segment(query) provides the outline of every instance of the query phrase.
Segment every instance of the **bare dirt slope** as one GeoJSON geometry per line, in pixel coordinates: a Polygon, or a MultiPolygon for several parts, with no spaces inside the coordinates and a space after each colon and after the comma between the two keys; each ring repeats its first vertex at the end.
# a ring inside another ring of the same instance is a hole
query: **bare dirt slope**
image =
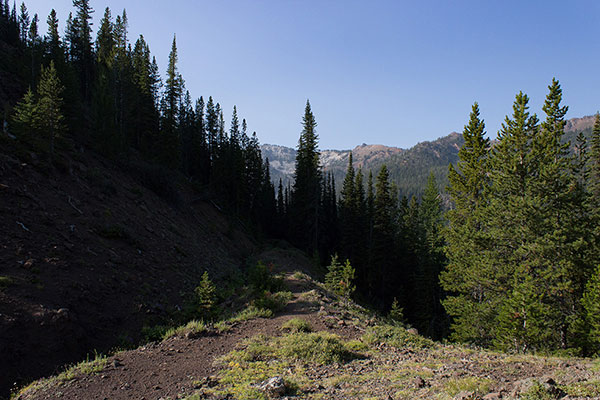
{"type": "Polygon", "coordinates": [[[62,365],[80,360],[96,349],[102,353],[115,346],[127,346],[138,342],[141,326],[156,323],[183,303],[185,293],[195,286],[204,270],[208,270],[214,279],[224,276],[235,276],[246,258],[256,246],[208,201],[201,201],[178,176],[163,175],[140,162],[116,169],[91,153],[74,152],[68,156],[61,155],[51,166],[33,153],[18,151],[0,142],[0,280],[0,399],[16,384],[59,371],[62,365]]]}

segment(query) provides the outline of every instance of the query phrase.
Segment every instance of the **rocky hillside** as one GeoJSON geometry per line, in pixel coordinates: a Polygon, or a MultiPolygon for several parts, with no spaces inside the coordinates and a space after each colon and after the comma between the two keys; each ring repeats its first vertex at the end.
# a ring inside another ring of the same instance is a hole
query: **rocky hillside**
{"type": "Polygon", "coordinates": [[[37,154],[20,148],[16,142],[0,134],[0,348],[0,398],[8,394],[9,389],[35,378],[59,371],[63,365],[84,359],[95,351],[105,352],[114,347],[130,347],[139,343],[142,327],[170,321],[174,310],[180,309],[206,269],[214,279],[234,279],[248,255],[254,252],[255,244],[218,210],[218,205],[199,198],[185,180],[177,175],[166,174],[141,162],[132,161],[121,167],[111,166],[103,159],[82,150],[64,151],[51,166],[37,154]]]}
{"type": "MultiPolygon", "coordinates": [[[[382,164],[387,164],[392,179],[397,185],[401,194],[409,197],[413,195],[420,196],[425,186],[430,172],[434,173],[440,190],[444,189],[447,184],[447,171],[449,163],[456,163],[458,159],[458,151],[463,142],[461,134],[453,132],[448,135],[433,141],[421,142],[409,149],[403,149],[381,145],[371,145],[363,144],[351,150],[321,150],[321,163],[326,171],[333,172],[340,191],[347,164],[349,152],[353,153],[354,168],[362,167],[366,177],[370,169],[375,176],[382,164]]],[[[288,147],[267,144],[261,146],[263,157],[269,158],[272,178],[277,185],[281,177],[284,186],[293,181],[296,150],[288,147]]],[[[594,121],[594,116],[586,116],[581,118],[573,118],[567,121],[565,140],[569,140],[574,144],[577,133],[582,132],[589,137],[594,121]]]]}
{"type": "MultiPolygon", "coordinates": [[[[168,332],[160,339],[133,350],[119,352],[77,364],[54,376],[35,382],[18,392],[15,397],[22,400],[61,399],[232,399],[462,399],[583,399],[600,398],[600,360],[508,354],[433,342],[400,323],[373,315],[368,310],[332,294],[305,272],[311,270],[310,262],[298,251],[270,248],[259,255],[281,279],[280,292],[272,293],[271,307],[275,312],[258,313],[257,302],[229,318],[212,324],[194,322],[168,332]]],[[[244,287],[237,290],[238,294],[248,293],[244,287]]]]}

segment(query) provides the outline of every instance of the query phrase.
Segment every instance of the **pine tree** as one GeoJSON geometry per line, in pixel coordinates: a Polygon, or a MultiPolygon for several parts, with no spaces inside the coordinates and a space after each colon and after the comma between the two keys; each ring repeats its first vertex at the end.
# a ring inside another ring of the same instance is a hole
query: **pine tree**
{"type": "Polygon", "coordinates": [[[167,71],[167,78],[165,84],[165,90],[162,105],[161,142],[159,157],[160,161],[164,164],[172,168],[177,168],[180,164],[180,159],[179,142],[177,122],[179,110],[179,105],[183,90],[183,80],[177,69],[177,64],[178,58],[176,40],[174,36],[172,44],[167,71]]]}
{"type": "Polygon", "coordinates": [[[583,297],[582,302],[585,312],[586,325],[588,326],[587,338],[590,348],[588,351],[589,354],[596,354],[600,353],[600,267],[598,265],[587,283],[583,297]]]}
{"type": "Polygon", "coordinates": [[[106,155],[116,158],[119,151],[119,144],[117,114],[117,101],[115,71],[115,56],[114,25],[111,14],[110,9],[107,7],[101,20],[96,42],[97,68],[94,86],[94,95],[92,99],[92,107],[94,115],[94,136],[101,152],[106,155]]]}
{"type": "Polygon", "coordinates": [[[35,97],[30,87],[22,99],[15,107],[12,119],[15,132],[26,141],[30,141],[35,138],[36,130],[40,123],[39,119],[40,117],[35,98],[35,97]]]}
{"type": "Polygon", "coordinates": [[[136,41],[131,57],[133,93],[132,97],[133,119],[132,123],[133,127],[133,132],[132,132],[134,147],[141,150],[144,155],[149,156],[152,154],[152,147],[156,145],[156,141],[158,136],[159,120],[158,111],[156,107],[158,90],[156,87],[159,83],[158,79],[154,70],[149,47],[142,34],[136,41]]]}
{"type": "Polygon", "coordinates": [[[415,323],[419,330],[428,336],[439,338],[444,336],[446,329],[446,320],[444,312],[441,307],[442,291],[439,282],[439,276],[446,263],[446,259],[443,252],[444,244],[441,232],[444,224],[441,200],[434,174],[430,173],[425,191],[419,209],[419,223],[425,243],[420,249],[422,254],[418,254],[419,262],[417,273],[416,287],[418,294],[414,300],[418,309],[415,323]]]}
{"type": "MultiPolygon", "coordinates": [[[[354,253],[356,241],[356,218],[357,214],[356,177],[353,165],[353,156],[351,151],[348,160],[348,165],[340,196],[341,241],[341,254],[355,263],[355,255],[354,253]]],[[[359,276],[361,275],[359,271],[359,276]]]]}
{"type": "Polygon", "coordinates": [[[22,2],[20,6],[20,12],[18,21],[19,31],[20,38],[21,44],[25,45],[28,40],[28,35],[30,24],[30,19],[29,15],[28,10],[24,2],[22,2]]]}
{"type": "Polygon", "coordinates": [[[389,295],[391,294],[389,277],[393,270],[395,259],[395,251],[396,231],[394,222],[397,208],[396,203],[392,195],[392,191],[389,179],[389,173],[386,165],[383,165],[377,177],[374,210],[373,237],[373,263],[374,269],[369,272],[369,285],[372,295],[377,291],[377,299],[384,305],[389,304],[389,295]]]}
{"type": "Polygon", "coordinates": [[[89,0],[73,0],[73,5],[76,9],[75,19],[71,19],[70,55],[78,73],[81,86],[81,92],[83,99],[90,100],[93,74],[94,61],[92,39],[92,29],[91,16],[94,11],[89,4],[89,0]]]}
{"type": "Polygon", "coordinates": [[[450,224],[444,232],[448,264],[441,275],[441,285],[451,294],[444,300],[444,308],[453,317],[452,336],[455,340],[479,343],[490,343],[489,328],[494,318],[495,312],[489,298],[495,292],[489,279],[490,272],[483,268],[487,264],[483,262],[486,239],[485,222],[482,213],[486,204],[486,195],[489,190],[489,140],[485,136],[485,123],[480,117],[479,107],[477,103],[472,106],[469,122],[463,129],[464,144],[458,152],[459,161],[456,169],[450,164],[448,177],[449,181],[448,192],[454,207],[446,214],[450,224]]]}
{"type": "Polygon", "coordinates": [[[205,319],[211,318],[216,304],[216,288],[214,284],[210,279],[207,271],[205,271],[202,276],[200,283],[194,290],[196,311],[200,318],[205,319]]]}
{"type": "Polygon", "coordinates": [[[46,43],[46,57],[55,62],[58,71],[62,67],[65,61],[64,52],[60,38],[58,30],[59,26],[59,22],[56,13],[55,9],[52,9],[47,19],[48,30],[45,41],[46,43]]]}
{"type": "Polygon", "coordinates": [[[319,163],[318,140],[316,129],[317,124],[311,109],[309,101],[307,101],[303,120],[303,129],[299,141],[296,158],[293,189],[291,195],[291,217],[293,221],[294,242],[300,247],[312,253],[318,251],[319,237],[319,226],[320,218],[319,214],[322,177],[321,167],[319,163]]]}
{"type": "Polygon", "coordinates": [[[343,265],[340,264],[337,255],[333,255],[331,258],[331,262],[327,269],[328,271],[325,277],[325,283],[328,288],[338,295],[342,297],[347,301],[354,292],[355,286],[353,283],[355,277],[355,273],[354,269],[351,265],[349,260],[346,260],[343,265]]]}
{"type": "Polygon", "coordinates": [[[40,116],[44,116],[40,120],[39,128],[43,135],[47,135],[49,139],[49,152],[51,162],[54,156],[56,137],[60,136],[64,131],[65,128],[63,123],[64,117],[62,113],[62,99],[61,95],[64,89],[58,78],[53,61],[48,68],[43,68],[38,89],[38,96],[39,98],[37,108],[40,116]]]}

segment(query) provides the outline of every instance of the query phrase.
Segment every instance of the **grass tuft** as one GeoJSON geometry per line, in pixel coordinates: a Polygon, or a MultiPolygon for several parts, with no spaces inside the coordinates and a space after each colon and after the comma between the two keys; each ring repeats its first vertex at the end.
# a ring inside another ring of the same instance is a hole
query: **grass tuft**
{"type": "Polygon", "coordinates": [[[162,339],[165,340],[172,337],[176,336],[181,337],[185,336],[189,334],[199,334],[208,330],[206,324],[202,321],[193,320],[189,322],[185,325],[174,328],[168,329],[163,335],[162,339]]]}
{"type": "Polygon", "coordinates": [[[253,319],[258,318],[269,318],[273,316],[272,310],[259,308],[254,305],[250,305],[245,309],[241,311],[228,321],[232,323],[235,322],[239,322],[253,319]]]}
{"type": "Polygon", "coordinates": [[[369,328],[363,337],[364,342],[370,345],[381,343],[385,343],[390,346],[398,348],[409,347],[418,349],[435,347],[435,343],[431,340],[409,332],[402,327],[389,325],[379,325],[374,327],[369,328]]]}
{"type": "Polygon", "coordinates": [[[13,284],[14,282],[14,281],[11,277],[5,276],[0,276],[0,288],[5,288],[13,284]]]}
{"type": "Polygon", "coordinates": [[[488,393],[490,386],[492,382],[490,379],[474,377],[467,377],[459,379],[452,379],[448,381],[445,385],[444,389],[449,395],[454,396],[461,392],[472,392],[478,395],[483,395],[488,393]]]}
{"type": "Polygon", "coordinates": [[[304,332],[308,333],[313,331],[312,327],[311,327],[310,323],[305,320],[298,318],[292,318],[284,323],[281,328],[282,330],[293,333],[304,332]]]}

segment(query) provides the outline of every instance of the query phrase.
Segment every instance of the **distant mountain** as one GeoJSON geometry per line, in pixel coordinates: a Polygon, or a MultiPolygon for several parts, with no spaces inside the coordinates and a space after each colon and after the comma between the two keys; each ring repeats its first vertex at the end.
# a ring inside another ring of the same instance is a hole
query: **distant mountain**
{"type": "MultiPolygon", "coordinates": [[[[404,149],[381,145],[372,145],[362,144],[351,150],[321,150],[321,164],[326,172],[332,172],[339,192],[346,171],[349,153],[353,153],[353,164],[355,168],[362,168],[365,180],[371,170],[375,178],[383,163],[387,165],[392,181],[396,183],[401,195],[420,195],[430,172],[433,171],[441,188],[445,187],[448,164],[456,162],[458,150],[462,144],[462,136],[457,132],[433,141],[420,143],[409,149],[404,149]]],[[[292,182],[295,164],[296,150],[288,147],[268,144],[261,146],[263,157],[268,158],[270,163],[272,180],[277,184],[281,178],[284,186],[292,182]]]]}
{"type": "MultiPolygon", "coordinates": [[[[353,163],[355,168],[362,168],[366,179],[370,170],[375,177],[382,165],[386,164],[390,172],[391,179],[398,187],[400,194],[408,197],[421,195],[424,189],[430,172],[434,173],[440,189],[442,192],[448,183],[447,177],[448,165],[458,162],[458,151],[463,143],[462,133],[453,132],[448,135],[433,141],[421,142],[409,149],[404,149],[382,145],[372,145],[362,144],[351,150],[321,150],[321,164],[325,171],[332,171],[335,178],[338,191],[340,190],[347,166],[349,153],[353,152],[353,163]]],[[[269,158],[272,179],[276,186],[281,178],[284,186],[293,181],[296,153],[295,149],[278,145],[266,144],[261,146],[263,158],[269,158]]],[[[567,121],[565,140],[574,143],[577,133],[582,132],[589,138],[594,122],[594,116],[587,116],[580,118],[573,118],[567,121]]]]}
{"type": "Polygon", "coordinates": [[[573,146],[578,133],[581,132],[589,139],[592,131],[595,119],[595,116],[585,116],[580,118],[573,118],[567,121],[565,128],[566,133],[564,137],[564,141],[570,141],[573,146]]]}

